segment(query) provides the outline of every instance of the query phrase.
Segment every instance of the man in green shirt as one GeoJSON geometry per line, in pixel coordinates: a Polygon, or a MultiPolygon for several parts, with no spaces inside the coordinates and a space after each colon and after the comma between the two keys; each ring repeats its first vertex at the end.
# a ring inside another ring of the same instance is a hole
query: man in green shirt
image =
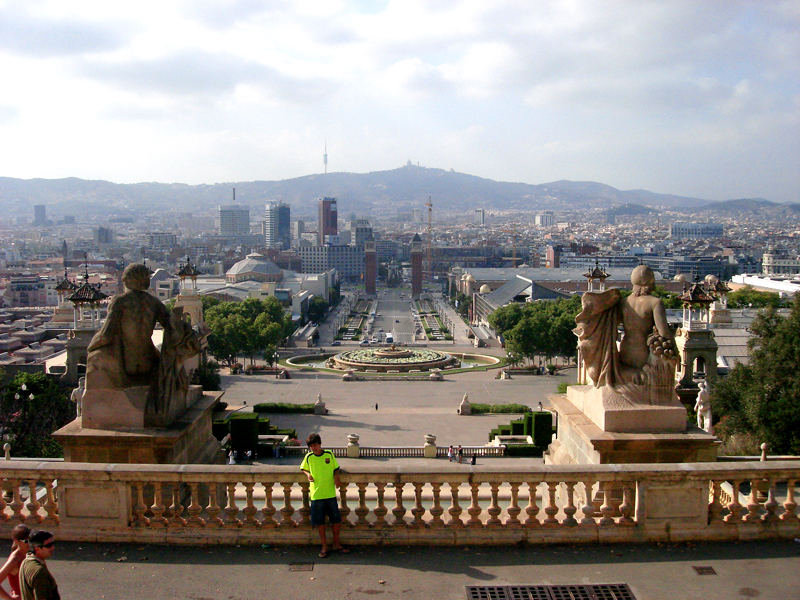
{"type": "Polygon", "coordinates": [[[35,530],[30,532],[28,539],[29,549],[27,556],[22,562],[19,571],[19,581],[22,600],[61,600],[55,580],[46,566],[46,560],[51,557],[54,551],[55,541],[52,533],[42,530],[35,530]]]}
{"type": "Polygon", "coordinates": [[[321,544],[320,559],[328,556],[329,551],[326,536],[325,519],[326,515],[332,524],[333,538],[333,550],[345,553],[350,552],[340,543],[341,516],[336,499],[336,491],[341,485],[339,474],[340,468],[331,450],[322,450],[320,434],[312,433],[307,437],[307,444],[310,451],[304,456],[300,468],[306,475],[310,484],[309,492],[311,504],[311,526],[318,528],[321,544]]]}

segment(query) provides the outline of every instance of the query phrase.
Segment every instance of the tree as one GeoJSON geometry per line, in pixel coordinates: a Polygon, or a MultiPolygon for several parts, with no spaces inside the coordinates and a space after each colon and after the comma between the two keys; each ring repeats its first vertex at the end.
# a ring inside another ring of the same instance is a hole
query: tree
{"type": "Polygon", "coordinates": [[[310,321],[317,323],[321,322],[328,307],[328,302],[323,298],[315,295],[309,302],[307,314],[310,321]]]}
{"type": "Polygon", "coordinates": [[[682,308],[682,302],[679,298],[679,295],[667,291],[662,287],[656,285],[652,292],[652,295],[661,299],[665,309],[678,309],[682,308]]]}
{"type": "Polygon", "coordinates": [[[61,447],[50,435],[76,417],[76,408],[67,395],[67,391],[61,388],[55,379],[42,373],[20,373],[0,390],[0,430],[5,438],[9,439],[15,456],[34,457],[60,457],[64,454],[61,447]]]}
{"type": "Polygon", "coordinates": [[[797,366],[800,362],[800,296],[796,296],[787,317],[779,316],[774,307],[767,307],[751,324],[752,337],[748,343],[749,351],[749,363],[736,365],[727,376],[720,380],[712,391],[712,406],[714,415],[721,417],[718,431],[723,437],[738,433],[750,434],[760,441],[767,442],[772,452],[780,454],[800,454],[800,371],[797,366]]]}
{"type": "Polygon", "coordinates": [[[743,288],[729,293],[727,297],[728,299],[728,306],[731,308],[748,308],[746,307],[761,308],[770,307],[777,308],[781,306],[781,300],[779,294],[772,292],[758,291],[749,286],[744,286],[743,288]]]}

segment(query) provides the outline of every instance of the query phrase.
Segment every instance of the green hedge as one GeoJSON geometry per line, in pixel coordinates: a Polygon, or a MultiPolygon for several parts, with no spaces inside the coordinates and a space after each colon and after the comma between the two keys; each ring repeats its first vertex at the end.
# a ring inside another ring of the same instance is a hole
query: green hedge
{"type": "Polygon", "coordinates": [[[579,385],[575,383],[560,382],[558,385],[558,393],[561,394],[566,394],[567,392],[567,388],[570,386],[575,385],[579,385]]]}
{"type": "Polygon", "coordinates": [[[547,411],[533,413],[533,430],[532,435],[535,445],[539,447],[548,447],[552,440],[553,430],[552,413],[547,411]]]}
{"type": "Polygon", "coordinates": [[[515,444],[506,446],[505,456],[514,457],[541,457],[545,448],[532,444],[515,444]]]}
{"type": "Polygon", "coordinates": [[[290,413],[313,414],[314,410],[314,403],[304,404],[282,403],[260,403],[253,406],[253,411],[257,413],[290,413]]]}
{"type": "Polygon", "coordinates": [[[229,425],[226,419],[218,419],[212,421],[212,434],[216,439],[220,441],[230,432],[229,425]]]}
{"type": "Polygon", "coordinates": [[[471,414],[500,413],[526,413],[531,411],[529,406],[521,404],[488,404],[475,403],[471,404],[471,414]]]}

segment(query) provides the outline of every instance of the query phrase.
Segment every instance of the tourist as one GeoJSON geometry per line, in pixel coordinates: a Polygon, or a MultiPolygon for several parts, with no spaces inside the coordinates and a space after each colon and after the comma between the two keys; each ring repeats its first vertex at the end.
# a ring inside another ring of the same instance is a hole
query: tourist
{"type": "Polygon", "coordinates": [[[19,569],[19,581],[22,600],[61,600],[55,580],[46,566],[46,560],[53,555],[55,548],[55,541],[52,533],[42,530],[33,530],[29,536],[29,550],[19,569]]]}
{"type": "Polygon", "coordinates": [[[449,462],[453,462],[454,458],[454,449],[452,445],[450,445],[448,449],[447,455],[448,457],[449,462]]]}
{"type": "Polygon", "coordinates": [[[471,459],[471,465],[476,465],[476,453],[473,452],[471,459]]]}
{"type": "Polygon", "coordinates": [[[459,445],[457,451],[458,463],[461,464],[463,463],[463,449],[461,445],[459,445]]]}
{"type": "Polygon", "coordinates": [[[0,571],[0,598],[7,600],[19,600],[20,596],[19,575],[20,566],[26,556],[29,547],[28,542],[30,531],[28,527],[22,524],[18,524],[12,530],[11,536],[12,542],[12,551],[5,563],[0,571]],[[5,589],[1,583],[7,579],[11,591],[10,595],[5,589]]]}
{"type": "Polygon", "coordinates": [[[235,465],[236,463],[234,450],[230,450],[228,454],[228,465],[235,465]]]}
{"type": "Polygon", "coordinates": [[[311,526],[318,529],[321,542],[320,558],[326,558],[329,554],[329,549],[326,537],[325,517],[327,516],[332,525],[333,539],[333,550],[345,553],[349,552],[340,542],[341,517],[336,498],[336,491],[341,485],[339,472],[340,468],[332,452],[322,449],[320,435],[312,432],[307,439],[309,450],[303,458],[300,468],[306,475],[310,484],[309,495],[311,502],[310,510],[311,526]]]}

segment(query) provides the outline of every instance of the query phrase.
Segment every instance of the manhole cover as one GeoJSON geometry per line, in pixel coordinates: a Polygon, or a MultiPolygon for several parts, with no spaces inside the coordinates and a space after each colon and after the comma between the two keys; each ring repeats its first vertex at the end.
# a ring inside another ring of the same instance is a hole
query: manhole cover
{"type": "Polygon", "coordinates": [[[590,584],[588,585],[523,585],[501,586],[466,586],[467,600],[637,600],[627,584],[590,584]]]}
{"type": "Polygon", "coordinates": [[[313,571],[314,563],[310,562],[306,563],[289,563],[289,571],[313,571]]]}
{"type": "Polygon", "coordinates": [[[715,575],[717,574],[714,568],[710,566],[692,566],[698,575],[715,575]]]}

